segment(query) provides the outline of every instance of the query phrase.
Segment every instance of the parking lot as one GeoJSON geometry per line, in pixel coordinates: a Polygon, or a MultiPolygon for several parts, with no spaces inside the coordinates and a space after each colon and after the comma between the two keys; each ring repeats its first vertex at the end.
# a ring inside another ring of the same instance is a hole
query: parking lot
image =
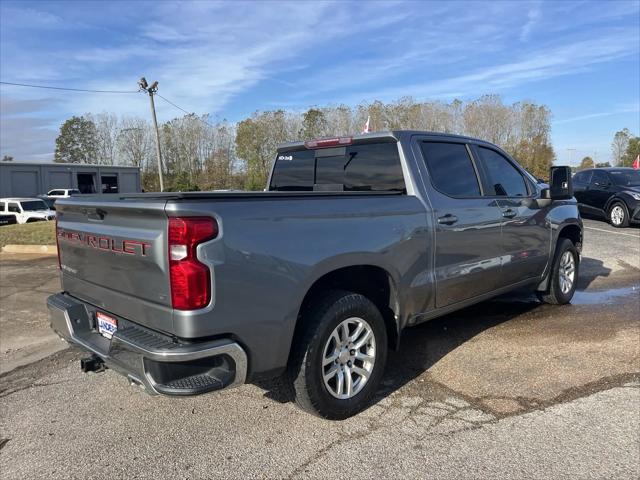
{"type": "Polygon", "coordinates": [[[579,289],[571,306],[542,305],[528,292],[510,294],[407,330],[400,351],[391,353],[383,385],[373,406],[358,416],[342,422],[328,422],[301,412],[284,396],[277,383],[249,385],[216,394],[181,399],[148,396],[115,373],[80,374],[79,361],[83,353],[62,343],[49,331],[45,298],[59,289],[55,256],[0,255],[0,301],[2,306],[0,349],[0,468],[3,478],[338,478],[637,478],[640,473],[640,228],[615,229],[600,221],[586,220],[579,289]]]}

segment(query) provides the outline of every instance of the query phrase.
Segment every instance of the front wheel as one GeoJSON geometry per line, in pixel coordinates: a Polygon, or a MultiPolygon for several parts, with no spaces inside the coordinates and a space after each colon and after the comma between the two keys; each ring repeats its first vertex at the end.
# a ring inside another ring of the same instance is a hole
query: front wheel
{"type": "Polygon", "coordinates": [[[611,206],[609,210],[609,220],[612,226],[619,228],[627,227],[629,224],[629,218],[626,207],[623,203],[619,202],[614,202],[611,206]]]}
{"type": "Polygon", "coordinates": [[[579,267],[579,255],[575,246],[569,239],[561,238],[558,243],[550,273],[549,291],[540,294],[541,301],[551,304],[566,304],[570,302],[574,294],[576,289],[579,267]]]}
{"type": "Polygon", "coordinates": [[[383,373],[387,355],[387,335],[383,318],[376,306],[363,295],[344,291],[331,291],[308,308],[303,317],[304,325],[302,334],[297,336],[288,367],[289,382],[292,386],[296,402],[301,408],[320,417],[337,420],[348,418],[367,407],[379,384],[383,373]]]}

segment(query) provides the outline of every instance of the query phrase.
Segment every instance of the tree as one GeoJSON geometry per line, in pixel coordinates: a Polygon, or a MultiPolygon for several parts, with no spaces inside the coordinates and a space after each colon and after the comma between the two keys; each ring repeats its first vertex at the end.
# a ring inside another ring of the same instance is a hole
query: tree
{"type": "Polygon", "coordinates": [[[275,158],[277,145],[286,141],[289,134],[287,126],[288,119],[284,111],[278,110],[269,112],[256,112],[249,118],[242,121],[238,124],[236,136],[236,150],[240,158],[246,162],[247,174],[247,182],[245,187],[251,190],[257,190],[265,187],[270,168],[275,158]]]}
{"type": "Polygon", "coordinates": [[[139,118],[123,118],[121,122],[121,128],[117,137],[117,150],[120,163],[145,169],[147,168],[152,146],[151,132],[150,127],[145,121],[139,118]]]}
{"type": "Polygon", "coordinates": [[[303,114],[302,129],[302,139],[306,140],[318,138],[325,136],[327,136],[327,121],[323,112],[323,111],[315,108],[311,108],[303,114]]]}
{"type": "Polygon", "coordinates": [[[634,161],[640,153],[640,137],[630,137],[624,156],[622,158],[621,166],[627,167],[631,167],[634,161]]]}
{"type": "Polygon", "coordinates": [[[112,165],[116,164],[116,159],[118,139],[121,130],[117,116],[112,113],[103,112],[97,115],[86,114],[85,118],[94,124],[96,133],[97,149],[97,154],[96,163],[103,165],[112,165]]]}
{"type": "Polygon", "coordinates": [[[612,150],[613,164],[617,166],[622,166],[623,158],[625,155],[631,136],[630,132],[626,127],[624,129],[615,133],[614,138],[612,144],[612,150]]]}
{"type": "Polygon", "coordinates": [[[4,162],[11,162],[15,159],[12,156],[8,155],[4,155],[1,161],[4,162]]]}
{"type": "Polygon", "coordinates": [[[580,164],[578,168],[578,170],[588,169],[589,168],[593,168],[594,166],[594,162],[592,158],[588,156],[587,156],[582,159],[580,164]]]}
{"type": "Polygon", "coordinates": [[[98,145],[96,127],[92,121],[82,117],[73,116],[62,124],[59,135],[56,139],[56,144],[54,161],[62,163],[97,163],[98,145]]]}

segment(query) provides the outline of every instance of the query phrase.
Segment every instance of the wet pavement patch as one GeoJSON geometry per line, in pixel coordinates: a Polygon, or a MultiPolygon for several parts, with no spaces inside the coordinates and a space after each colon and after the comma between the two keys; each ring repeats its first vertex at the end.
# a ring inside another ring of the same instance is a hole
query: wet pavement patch
{"type": "Polygon", "coordinates": [[[640,284],[636,284],[630,286],[601,290],[579,291],[575,292],[574,296],[571,302],[572,305],[592,305],[611,304],[617,301],[622,297],[635,296],[636,301],[640,302],[640,284]]]}

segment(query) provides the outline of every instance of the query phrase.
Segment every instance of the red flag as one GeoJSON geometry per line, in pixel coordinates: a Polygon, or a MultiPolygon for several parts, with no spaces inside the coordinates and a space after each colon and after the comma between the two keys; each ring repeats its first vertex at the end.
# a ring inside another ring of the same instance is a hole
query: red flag
{"type": "Polygon", "coordinates": [[[364,126],[362,133],[368,133],[370,132],[369,127],[370,129],[370,116],[368,116],[367,120],[364,126]]]}
{"type": "Polygon", "coordinates": [[[633,162],[632,165],[633,168],[637,170],[640,169],[640,153],[633,162]]]}

